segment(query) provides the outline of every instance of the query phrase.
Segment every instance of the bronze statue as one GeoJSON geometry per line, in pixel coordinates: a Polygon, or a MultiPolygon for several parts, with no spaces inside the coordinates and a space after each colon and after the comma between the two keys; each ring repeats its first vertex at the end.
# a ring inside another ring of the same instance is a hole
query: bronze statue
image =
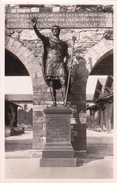
{"type": "Polygon", "coordinates": [[[41,34],[38,30],[36,26],[37,20],[36,22],[36,18],[32,18],[33,28],[37,36],[42,40],[44,48],[43,59],[43,72],[44,78],[46,82],[50,88],[51,95],[52,97],[54,107],[55,106],[57,105],[56,100],[56,89],[61,89],[62,94],[64,103],[65,105],[66,90],[67,72],[67,62],[69,58],[68,50],[68,46],[67,43],[59,39],[60,29],[60,27],[56,25],[55,24],[52,28],[52,35],[51,37],[47,37],[41,34]]]}

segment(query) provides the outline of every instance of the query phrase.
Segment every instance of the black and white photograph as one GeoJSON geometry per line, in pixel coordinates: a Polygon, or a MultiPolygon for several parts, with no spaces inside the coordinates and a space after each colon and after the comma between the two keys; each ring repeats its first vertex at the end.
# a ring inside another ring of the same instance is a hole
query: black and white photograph
{"type": "Polygon", "coordinates": [[[12,182],[16,180],[19,182],[25,182],[33,180],[40,181],[44,180],[49,181],[64,181],[69,180],[79,182],[84,180],[88,182],[102,180],[99,182],[107,181],[115,183],[114,154],[114,131],[115,127],[114,108],[114,73],[115,67],[114,60],[116,52],[114,48],[114,39],[115,5],[112,1],[87,2],[67,1],[50,3],[49,1],[45,3],[34,2],[11,3],[7,1],[7,3],[2,4],[3,12],[3,36],[4,42],[1,49],[2,59],[1,67],[2,72],[0,72],[2,93],[1,108],[2,135],[1,146],[3,169],[1,167],[1,182],[12,182]]]}

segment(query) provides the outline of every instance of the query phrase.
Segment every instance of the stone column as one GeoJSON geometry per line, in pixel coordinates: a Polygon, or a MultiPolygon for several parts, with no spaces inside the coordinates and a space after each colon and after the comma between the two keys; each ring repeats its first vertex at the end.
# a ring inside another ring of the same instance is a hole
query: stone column
{"type": "Polygon", "coordinates": [[[109,116],[109,103],[106,103],[106,112],[105,110],[106,114],[105,117],[106,115],[106,127],[108,133],[109,131],[109,125],[110,121],[109,116]]]}
{"type": "Polygon", "coordinates": [[[112,111],[111,106],[108,100],[107,107],[107,132],[110,132],[111,130],[111,119],[112,111]]]}
{"type": "Polygon", "coordinates": [[[90,114],[90,119],[91,125],[91,129],[94,129],[94,113],[93,109],[91,109],[90,114]]]}
{"type": "Polygon", "coordinates": [[[43,167],[72,167],[76,166],[76,160],[74,157],[74,153],[73,149],[71,145],[71,127],[70,123],[71,115],[71,109],[70,111],[69,107],[47,107],[44,111],[44,112],[46,116],[46,142],[45,147],[42,152],[42,158],[40,161],[40,166],[43,167]]]}
{"type": "Polygon", "coordinates": [[[100,125],[102,132],[103,130],[103,123],[104,119],[103,114],[102,105],[100,108],[100,125]]]}
{"type": "Polygon", "coordinates": [[[104,127],[104,132],[106,129],[106,107],[103,111],[103,119],[104,119],[103,123],[104,127]]]}

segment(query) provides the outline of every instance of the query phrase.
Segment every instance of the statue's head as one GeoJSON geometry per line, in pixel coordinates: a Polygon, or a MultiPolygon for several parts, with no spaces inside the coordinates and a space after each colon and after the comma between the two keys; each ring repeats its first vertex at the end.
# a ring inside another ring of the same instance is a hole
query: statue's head
{"type": "Polygon", "coordinates": [[[53,35],[59,35],[60,33],[60,27],[57,25],[52,26],[52,29],[51,29],[53,33],[53,35]]]}

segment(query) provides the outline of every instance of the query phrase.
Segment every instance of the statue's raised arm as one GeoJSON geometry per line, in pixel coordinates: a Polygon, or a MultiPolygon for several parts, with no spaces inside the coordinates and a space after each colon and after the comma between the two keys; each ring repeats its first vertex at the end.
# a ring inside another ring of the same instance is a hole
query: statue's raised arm
{"type": "Polygon", "coordinates": [[[39,38],[43,41],[45,37],[45,36],[41,34],[37,28],[36,23],[37,25],[37,20],[34,16],[31,20],[33,28],[35,32],[38,37],[39,38]]]}

